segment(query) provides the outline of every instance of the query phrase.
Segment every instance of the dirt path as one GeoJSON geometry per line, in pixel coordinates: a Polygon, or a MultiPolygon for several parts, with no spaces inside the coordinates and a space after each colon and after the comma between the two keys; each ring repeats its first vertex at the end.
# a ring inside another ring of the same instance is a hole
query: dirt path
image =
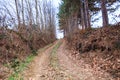
{"type": "Polygon", "coordinates": [[[94,70],[87,68],[83,68],[83,66],[77,64],[77,61],[73,60],[72,58],[67,55],[68,53],[69,55],[69,50],[66,49],[65,45],[65,41],[63,40],[61,40],[62,42],[61,46],[57,49],[56,46],[57,45],[58,45],[60,41],[57,41],[54,45],[38,55],[30,65],[26,71],[24,73],[24,80],[111,80],[111,79],[104,77],[100,77],[94,74],[94,70]],[[53,62],[51,58],[53,58],[54,61],[53,62]],[[54,54],[54,55],[51,54],[55,53],[54,54]],[[54,49],[55,47],[56,49],[54,49]],[[54,50],[56,51],[53,51],[54,50]],[[52,64],[54,65],[51,65],[52,64]]]}
{"type": "Polygon", "coordinates": [[[67,48],[66,50],[65,41],[63,41],[63,43],[58,50],[59,62],[60,65],[62,70],[68,74],[72,76],[73,80],[112,80],[112,79],[106,72],[105,74],[101,72],[100,74],[100,72],[96,73],[95,72],[94,70],[90,68],[88,64],[85,64],[83,60],[77,60],[72,58],[74,57],[70,56],[70,52],[71,53],[67,48]]]}
{"type": "MultiPolygon", "coordinates": [[[[57,68],[55,68],[52,64],[51,58],[53,58],[55,57],[52,57],[52,53],[54,53],[54,50],[53,49],[57,47],[57,46],[60,42],[61,41],[57,41],[53,46],[44,51],[45,52],[39,53],[39,54],[34,60],[28,67],[26,71],[24,71],[22,75],[24,76],[24,80],[71,80],[69,79],[70,77],[69,76],[62,71],[61,71],[57,68]]],[[[56,62],[55,60],[55,64],[58,64],[56,62]]]]}
{"type": "Polygon", "coordinates": [[[50,52],[52,49],[57,43],[57,41],[53,46],[44,51],[45,52],[39,53],[39,54],[30,65],[28,68],[29,69],[25,71],[24,74],[24,80],[47,80],[45,78],[46,76],[44,75],[48,74],[45,72],[48,72],[49,68],[49,64],[50,58],[49,59],[50,53],[50,52]],[[43,78],[45,79],[42,79],[43,78]]]}

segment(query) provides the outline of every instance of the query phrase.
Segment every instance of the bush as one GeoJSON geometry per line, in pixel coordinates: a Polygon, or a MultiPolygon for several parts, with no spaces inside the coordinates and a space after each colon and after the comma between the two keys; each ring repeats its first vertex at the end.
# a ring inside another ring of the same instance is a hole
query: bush
{"type": "Polygon", "coordinates": [[[6,35],[4,34],[0,34],[0,40],[4,39],[6,35]]]}
{"type": "Polygon", "coordinates": [[[120,48],[120,40],[119,40],[115,42],[114,45],[115,49],[119,50],[120,48]]]}
{"type": "Polygon", "coordinates": [[[37,55],[37,50],[32,50],[32,54],[34,55],[37,55]]]}

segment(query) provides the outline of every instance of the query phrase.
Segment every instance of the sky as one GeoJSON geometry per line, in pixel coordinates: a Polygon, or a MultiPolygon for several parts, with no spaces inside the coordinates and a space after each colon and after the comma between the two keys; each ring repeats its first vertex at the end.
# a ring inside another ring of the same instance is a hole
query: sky
{"type": "MultiPolygon", "coordinates": [[[[120,22],[120,7],[115,12],[112,13],[112,12],[110,12],[108,11],[109,16],[108,14],[109,22],[110,24],[115,24],[115,23],[120,22]]],[[[94,19],[94,18],[99,18],[99,20],[93,23],[91,23],[92,27],[101,27],[102,26],[102,12],[100,11],[100,12],[98,12],[98,14],[92,17],[92,18],[94,19]],[[93,18],[93,17],[95,17],[93,18]]],[[[57,27],[57,38],[62,38],[63,37],[63,33],[62,33],[63,32],[58,30],[58,27],[57,27]]],[[[53,2],[57,8],[58,9],[61,0],[53,0],[53,2]]],[[[117,5],[120,5],[120,3],[118,2],[117,3],[114,3],[114,5],[111,6],[110,8],[114,7],[115,8],[117,5]]],[[[58,12],[58,10],[57,11],[58,12]]]]}
{"type": "MultiPolygon", "coordinates": [[[[110,12],[108,12],[109,16],[108,14],[109,22],[110,24],[114,24],[118,22],[120,22],[120,6],[116,11],[112,13],[110,12]],[[116,16],[116,17],[115,18],[115,16],[116,16]]],[[[92,17],[93,19],[96,18],[99,18],[99,20],[93,23],[91,23],[92,27],[96,28],[97,27],[101,27],[102,25],[102,13],[100,10],[100,13],[99,11],[97,15],[92,17]],[[94,18],[93,18],[93,17],[94,17],[94,18]]],[[[58,18],[57,21],[57,29],[56,34],[57,32],[57,38],[63,38],[63,32],[61,31],[59,31],[58,24],[58,18]]],[[[58,8],[61,0],[53,0],[53,2],[55,5],[57,9],[57,13],[58,12],[58,8]]],[[[120,5],[119,1],[118,3],[113,3],[115,4],[110,7],[110,8],[114,7],[114,8],[118,5],[120,5]]]]}
{"type": "MultiPolygon", "coordinates": [[[[59,9],[59,5],[61,1],[62,0],[52,0],[54,5],[56,9],[56,13],[57,11],[56,16],[56,27],[57,25],[56,30],[56,35],[58,39],[61,38],[63,38],[63,32],[59,30],[58,19],[57,14],[59,10],[57,9],[59,9]]],[[[119,6],[118,10],[117,10],[113,13],[108,12],[109,14],[108,18],[109,16],[109,23],[113,24],[117,22],[120,22],[120,8],[119,6]],[[117,17],[112,17],[115,16],[117,17]]],[[[100,13],[99,11],[97,15],[92,17],[92,19],[95,18],[101,18],[99,20],[91,24],[93,28],[94,27],[98,27],[102,26],[102,15],[101,10],[100,13]]],[[[9,2],[14,4],[14,0],[0,0],[0,3],[4,2],[2,3],[6,2],[4,1],[9,2]]],[[[116,7],[116,5],[120,5],[120,3],[116,3],[112,6],[110,7],[116,7]]],[[[0,5],[1,7],[1,3],[0,5]]],[[[11,11],[12,11],[12,10],[11,9],[11,11]]],[[[14,11],[13,12],[14,14],[14,11]]]]}
{"type": "MultiPolygon", "coordinates": [[[[56,35],[58,39],[63,38],[63,32],[59,30],[58,17],[56,16],[56,35]]],[[[59,10],[59,4],[60,4],[61,0],[53,0],[53,2],[56,8],[56,11],[58,13],[59,10]]],[[[56,15],[58,15],[56,14],[56,15]]]]}
{"type": "MultiPolygon", "coordinates": [[[[114,12],[113,13],[108,11],[108,15],[109,14],[108,16],[110,25],[111,24],[114,24],[118,22],[120,22],[120,7],[114,12]],[[115,18],[115,16],[116,16],[116,17],[115,18]]],[[[102,12],[100,11],[101,12],[97,12],[99,13],[91,18],[95,17],[93,18],[99,18],[99,20],[93,23],[92,22],[92,27],[101,27],[102,25],[102,12]]],[[[114,3],[110,8],[114,7],[114,8],[118,5],[120,5],[120,3],[118,2],[116,3],[114,3]]]]}
{"type": "MultiPolygon", "coordinates": [[[[59,30],[58,20],[57,15],[59,7],[59,5],[61,1],[62,0],[52,0],[56,10],[56,35],[58,39],[63,38],[63,33],[60,31],[59,30]]],[[[5,5],[5,7],[7,3],[10,3],[13,7],[12,8],[10,7],[9,6],[8,4],[9,10],[10,8],[12,13],[12,14],[16,13],[15,10],[16,12],[15,8],[16,7],[11,4],[15,4],[14,1],[15,0],[0,0],[0,3],[3,3],[1,4],[0,5],[1,6],[5,5]]],[[[16,16],[17,15],[13,16],[16,17],[16,16]]],[[[10,26],[9,28],[11,28],[10,26]]]]}

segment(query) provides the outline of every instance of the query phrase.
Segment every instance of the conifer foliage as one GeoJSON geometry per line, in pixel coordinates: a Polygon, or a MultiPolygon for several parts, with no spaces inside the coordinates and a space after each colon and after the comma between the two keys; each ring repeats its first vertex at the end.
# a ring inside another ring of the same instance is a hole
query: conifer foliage
{"type": "MultiPolygon", "coordinates": [[[[108,11],[112,11],[114,9],[107,9],[111,6],[109,5],[113,5],[113,3],[118,2],[120,1],[118,0],[73,0],[75,1],[71,0],[62,0],[61,4],[59,8],[59,14],[58,12],[59,20],[60,29],[64,31],[64,35],[68,37],[71,37],[74,31],[78,30],[79,29],[90,29],[91,27],[92,20],[92,16],[93,16],[99,12],[100,10],[102,13],[102,19],[103,27],[107,27],[109,25],[109,21],[108,16],[109,16],[108,11]]],[[[114,11],[116,10],[115,8],[114,11]]]]}

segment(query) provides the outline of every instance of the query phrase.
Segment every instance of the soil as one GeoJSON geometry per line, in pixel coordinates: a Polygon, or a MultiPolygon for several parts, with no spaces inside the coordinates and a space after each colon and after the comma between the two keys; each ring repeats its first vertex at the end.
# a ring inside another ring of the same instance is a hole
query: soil
{"type": "Polygon", "coordinates": [[[50,62],[51,52],[55,46],[59,41],[55,42],[53,46],[49,47],[48,49],[41,53],[40,52],[38,56],[36,56],[36,57],[31,63],[28,67],[23,73],[24,80],[113,80],[110,76],[110,75],[106,73],[101,71],[97,72],[94,72],[96,71],[92,68],[88,66],[90,65],[84,63],[84,61],[82,60],[78,60],[71,55],[72,54],[70,50],[67,49],[65,40],[59,40],[61,41],[62,41],[62,42],[61,46],[57,49],[56,53],[57,55],[58,61],[57,65],[58,63],[57,69],[50,65],[50,62]]]}

